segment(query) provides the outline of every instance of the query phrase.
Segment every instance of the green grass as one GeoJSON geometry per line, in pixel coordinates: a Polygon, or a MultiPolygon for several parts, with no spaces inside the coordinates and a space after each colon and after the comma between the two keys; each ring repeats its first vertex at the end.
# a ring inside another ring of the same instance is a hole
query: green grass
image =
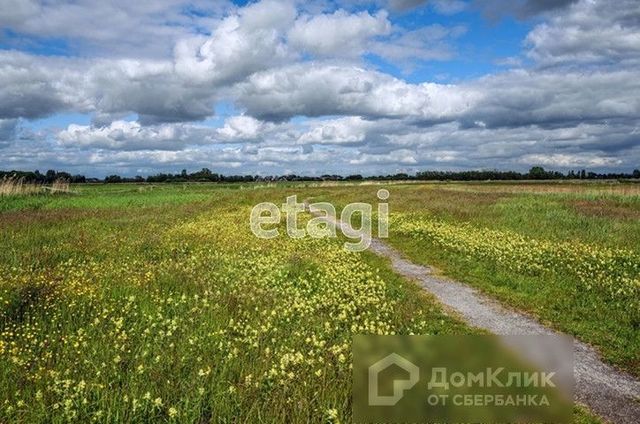
{"type": "MultiPolygon", "coordinates": [[[[470,225],[479,235],[487,229],[520,235],[532,240],[589,245],[596,251],[607,249],[622,249],[632,254],[640,250],[640,199],[635,186],[608,184],[537,184],[515,185],[503,183],[432,184],[386,187],[391,191],[390,206],[392,213],[411,214],[415,222],[441,222],[454,225],[470,225]]],[[[609,292],[595,289],[586,290],[583,283],[563,268],[534,273],[512,270],[496,257],[475,255],[453,248],[446,248],[430,239],[421,239],[395,231],[392,224],[389,242],[414,261],[436,267],[443,274],[475,286],[509,306],[528,312],[550,326],[569,333],[599,349],[607,362],[640,376],[640,312],[637,305],[611,296],[609,292]]],[[[316,193],[314,198],[319,200],[334,199],[343,205],[356,200],[376,203],[374,186],[357,194],[342,188],[329,192],[316,193]]],[[[640,277],[640,263],[635,262],[635,276],[640,277]]]]}
{"type": "MultiPolygon", "coordinates": [[[[466,334],[479,332],[442,309],[430,295],[392,272],[388,263],[368,252],[356,255],[343,252],[339,240],[257,240],[248,232],[249,208],[262,201],[284,202],[287,195],[298,193],[298,200],[313,197],[338,200],[375,201],[376,186],[310,187],[306,184],[260,185],[170,184],[147,185],[76,185],[78,194],[1,198],[0,206],[0,303],[4,304],[0,316],[0,422],[121,422],[327,422],[334,409],[342,422],[350,422],[350,341],[353,334],[374,333],[466,334]]],[[[424,187],[391,185],[392,208],[419,207],[424,187]]],[[[447,198],[440,202],[441,214],[455,220],[462,211],[447,198]]],[[[478,200],[479,212],[502,213],[495,204],[478,200]]],[[[576,407],[576,422],[597,422],[585,411],[576,407]]],[[[409,240],[392,239],[400,248],[413,249],[409,240]]],[[[517,305],[529,295],[527,291],[522,299],[501,297],[517,305]]],[[[431,261],[437,258],[422,256],[415,259],[431,261]]],[[[441,265],[455,258],[443,256],[441,265]]]]}

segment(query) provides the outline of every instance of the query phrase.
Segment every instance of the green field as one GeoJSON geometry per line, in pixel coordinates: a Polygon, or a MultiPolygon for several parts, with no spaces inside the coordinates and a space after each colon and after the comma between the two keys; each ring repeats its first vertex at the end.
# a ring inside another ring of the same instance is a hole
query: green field
{"type": "MultiPolygon", "coordinates": [[[[0,285],[0,422],[151,422],[351,422],[351,337],[355,334],[466,334],[479,332],[444,310],[417,286],[393,273],[386,262],[370,253],[350,253],[341,248],[342,240],[280,237],[272,240],[259,240],[249,231],[248,218],[252,206],[263,201],[284,202],[287,195],[297,194],[299,199],[327,200],[340,205],[355,201],[378,203],[375,192],[383,186],[391,192],[390,242],[414,261],[436,266],[441,273],[474,285],[512,307],[525,310],[545,322],[598,347],[609,362],[633,372],[640,368],[640,321],[638,303],[640,190],[634,185],[470,184],[319,185],[315,184],[243,185],[190,184],[160,185],[75,185],[75,194],[0,197],[0,285]]],[[[576,408],[577,422],[593,422],[587,413],[576,408]]]]}
{"type": "MultiPolygon", "coordinates": [[[[436,267],[442,274],[473,285],[509,306],[526,311],[547,324],[595,346],[610,363],[635,375],[640,375],[640,240],[640,186],[631,184],[561,184],[557,183],[515,184],[500,183],[462,184],[445,184],[390,186],[391,197],[389,201],[392,216],[389,242],[415,262],[436,267]]],[[[354,201],[376,202],[375,191],[357,193],[349,189],[344,188],[321,195],[316,198],[337,199],[343,204],[354,201]]]]}

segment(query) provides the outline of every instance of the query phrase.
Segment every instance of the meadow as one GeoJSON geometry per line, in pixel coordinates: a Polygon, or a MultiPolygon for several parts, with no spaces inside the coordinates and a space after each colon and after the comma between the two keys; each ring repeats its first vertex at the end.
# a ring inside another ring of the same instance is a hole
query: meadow
{"type": "MultiPolygon", "coordinates": [[[[434,267],[438,273],[472,285],[509,307],[525,311],[549,326],[573,335],[597,348],[607,362],[634,375],[640,375],[640,184],[622,183],[499,183],[439,183],[416,186],[408,185],[392,187],[389,202],[391,215],[389,243],[415,262],[434,267]]],[[[336,199],[343,204],[359,198],[366,202],[376,202],[375,196],[343,188],[329,193],[318,193],[317,199],[336,199]]]]}
{"type": "Polygon", "coordinates": [[[284,192],[209,185],[77,187],[77,195],[2,198],[1,240],[4,248],[0,254],[0,323],[0,422],[124,422],[148,421],[187,422],[348,422],[350,414],[350,340],[355,333],[390,334],[469,332],[465,325],[445,314],[427,295],[395,276],[372,255],[345,252],[337,240],[293,239],[256,240],[246,223],[251,205],[263,200],[274,199],[284,192]]]}
{"type": "MultiPolygon", "coordinates": [[[[376,202],[377,185],[116,184],[71,186],[72,193],[0,197],[0,418],[0,422],[351,422],[351,341],[353,334],[471,334],[481,332],[463,323],[413,283],[393,273],[388,263],[368,252],[345,252],[340,239],[256,239],[250,231],[247,219],[252,206],[263,201],[282,203],[287,195],[344,203],[351,201],[376,202]]],[[[638,365],[638,315],[637,292],[640,200],[634,186],[613,189],[607,186],[577,187],[473,184],[385,185],[391,193],[391,243],[415,261],[437,266],[441,272],[474,285],[511,306],[519,308],[600,348],[607,360],[631,371],[638,365]]],[[[598,422],[581,408],[575,408],[576,422],[598,422]]]]}

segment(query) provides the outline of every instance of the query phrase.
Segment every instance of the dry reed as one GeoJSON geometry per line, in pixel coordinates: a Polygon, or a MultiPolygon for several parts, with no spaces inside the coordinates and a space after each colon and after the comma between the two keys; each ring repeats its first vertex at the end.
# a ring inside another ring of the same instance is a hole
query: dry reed
{"type": "Polygon", "coordinates": [[[51,194],[64,193],[70,193],[70,185],[68,181],[60,179],[53,182],[51,186],[45,186],[39,183],[27,181],[21,177],[12,177],[14,176],[0,179],[0,196],[17,196],[41,194],[47,192],[51,194]]]}

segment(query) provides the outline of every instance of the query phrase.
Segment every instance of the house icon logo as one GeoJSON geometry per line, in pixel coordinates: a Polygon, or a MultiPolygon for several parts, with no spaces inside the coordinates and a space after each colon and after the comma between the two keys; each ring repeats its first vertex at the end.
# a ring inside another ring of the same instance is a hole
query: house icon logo
{"type": "Polygon", "coordinates": [[[392,406],[398,403],[403,396],[405,391],[411,389],[419,381],[419,368],[414,364],[405,358],[395,353],[392,353],[369,367],[368,372],[368,400],[370,406],[392,406]],[[408,373],[408,379],[399,379],[393,380],[393,394],[388,396],[379,395],[379,374],[391,366],[395,366],[399,367],[408,373]]]}

